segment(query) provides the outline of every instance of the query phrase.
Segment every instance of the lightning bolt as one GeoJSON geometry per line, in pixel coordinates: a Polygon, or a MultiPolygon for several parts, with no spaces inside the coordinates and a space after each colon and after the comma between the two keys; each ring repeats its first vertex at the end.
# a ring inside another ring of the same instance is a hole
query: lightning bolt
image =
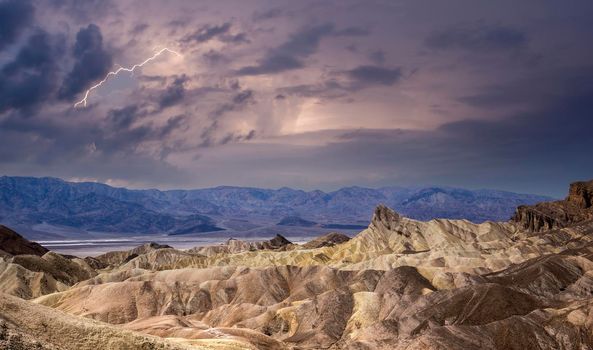
{"type": "Polygon", "coordinates": [[[135,69],[139,68],[143,66],[152,61],[162,54],[166,52],[171,53],[182,58],[182,54],[168,48],[163,48],[150,57],[138,64],[136,64],[128,68],[124,67],[121,67],[116,70],[107,73],[103,80],[92,86],[86,91],[83,98],[79,101],[74,104],[75,108],[81,105],[85,107],[87,106],[87,100],[91,92],[99,87],[107,81],[111,76],[115,76],[122,72],[128,72],[133,73],[135,69]]]}

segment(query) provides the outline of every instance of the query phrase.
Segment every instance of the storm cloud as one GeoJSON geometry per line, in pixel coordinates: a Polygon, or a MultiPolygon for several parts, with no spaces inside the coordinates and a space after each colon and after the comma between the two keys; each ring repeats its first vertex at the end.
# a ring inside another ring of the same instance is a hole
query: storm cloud
{"type": "Polygon", "coordinates": [[[346,72],[348,75],[359,83],[364,85],[368,84],[393,85],[395,83],[402,77],[402,73],[401,68],[396,68],[392,69],[376,66],[363,65],[365,66],[360,66],[346,72]]]}
{"type": "Polygon", "coordinates": [[[534,1],[456,2],[315,1],[272,3],[263,0],[229,2],[145,1],[76,1],[70,0],[28,1],[0,0],[0,140],[11,147],[0,147],[0,167],[9,175],[44,175],[114,181],[121,185],[167,188],[235,185],[332,189],[343,186],[446,185],[493,188],[558,196],[564,193],[567,182],[591,176],[593,76],[590,22],[593,2],[576,0],[570,4],[534,1]],[[90,104],[74,108],[71,104],[115,67],[140,63],[166,47],[181,54],[162,54],[136,70],[112,76],[91,94],[90,104]]]}
{"type": "Polygon", "coordinates": [[[279,46],[268,51],[264,57],[257,65],[244,67],[238,70],[238,75],[250,75],[271,74],[304,67],[304,59],[315,53],[322,38],[333,33],[335,25],[327,23],[304,29],[291,35],[288,41],[279,46]]]}
{"type": "Polygon", "coordinates": [[[49,98],[56,87],[57,71],[60,52],[60,47],[49,34],[41,30],[39,30],[29,37],[16,56],[14,60],[5,65],[0,71],[0,113],[11,109],[22,110],[30,110],[49,98]]]}
{"type": "Polygon", "coordinates": [[[491,51],[515,49],[523,47],[528,44],[528,39],[525,33],[515,28],[505,26],[496,24],[488,24],[478,22],[474,23],[465,23],[459,24],[440,30],[436,31],[426,38],[425,43],[428,48],[439,50],[447,50],[456,49],[460,50],[483,51],[487,52],[491,51]]]}
{"type": "Polygon", "coordinates": [[[85,28],[81,29],[77,34],[76,38],[76,42],[73,49],[73,55],[76,61],[72,70],[66,77],[59,91],[59,98],[69,100],[90,86],[94,82],[103,78],[107,73],[113,64],[111,55],[103,46],[103,38],[99,27],[94,24],[90,24],[85,28]]]}
{"type": "Polygon", "coordinates": [[[186,91],[184,85],[188,81],[188,77],[184,75],[176,77],[173,81],[165,90],[160,97],[159,104],[161,108],[164,108],[172,106],[183,100],[186,91]]]}
{"type": "Polygon", "coordinates": [[[12,44],[31,23],[34,15],[34,8],[29,0],[9,0],[7,1],[0,2],[0,51],[8,45],[12,44]]]}
{"type": "Polygon", "coordinates": [[[216,38],[223,42],[237,44],[249,42],[245,33],[241,33],[233,34],[230,32],[232,24],[229,22],[218,25],[204,25],[194,32],[183,37],[181,41],[185,43],[203,43],[216,38]]]}

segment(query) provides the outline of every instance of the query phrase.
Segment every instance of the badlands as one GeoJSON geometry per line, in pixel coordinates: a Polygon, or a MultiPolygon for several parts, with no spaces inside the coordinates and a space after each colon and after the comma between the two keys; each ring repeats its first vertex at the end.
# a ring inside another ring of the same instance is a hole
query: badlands
{"type": "Polygon", "coordinates": [[[0,349],[414,349],[593,349],[593,181],[572,183],[566,200],[517,207],[516,214],[507,222],[474,223],[464,220],[437,219],[424,222],[405,218],[385,206],[376,207],[370,226],[351,239],[335,232],[298,246],[279,235],[266,242],[247,242],[231,239],[220,245],[181,250],[153,243],[130,250],[83,258],[61,255],[28,241],[7,227],[0,227],[0,349]]]}

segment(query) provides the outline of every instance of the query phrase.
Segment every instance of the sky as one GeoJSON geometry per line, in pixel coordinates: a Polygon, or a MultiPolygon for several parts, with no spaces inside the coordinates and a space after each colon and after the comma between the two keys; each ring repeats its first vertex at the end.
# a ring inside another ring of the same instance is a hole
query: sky
{"type": "Polygon", "coordinates": [[[195,188],[225,185],[333,190],[347,185],[369,187],[443,185],[471,188],[490,188],[563,197],[571,181],[593,179],[593,2],[589,0],[556,1],[416,0],[235,1],[145,0],[0,0],[0,175],[53,176],[72,181],[98,181],[131,188],[195,188]],[[103,80],[109,72],[143,62],[165,48],[169,49],[135,70],[110,76],[100,87],[90,90],[86,104],[75,106],[91,87],[103,80]]]}

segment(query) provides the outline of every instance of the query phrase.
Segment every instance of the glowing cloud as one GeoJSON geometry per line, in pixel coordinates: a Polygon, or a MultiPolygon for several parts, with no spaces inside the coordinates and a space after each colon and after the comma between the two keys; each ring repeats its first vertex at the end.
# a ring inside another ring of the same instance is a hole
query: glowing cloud
{"type": "Polygon", "coordinates": [[[95,90],[108,80],[111,76],[115,76],[124,71],[127,72],[133,73],[135,69],[139,68],[145,65],[155,59],[162,54],[166,52],[171,53],[177,56],[181,57],[182,55],[175,51],[168,48],[163,48],[152,56],[148,58],[142,62],[134,65],[128,68],[124,67],[121,67],[114,71],[108,72],[105,78],[94,85],[87,90],[86,91],[83,98],[79,101],[74,104],[75,108],[82,105],[86,108],[88,98],[91,91],[95,90]]]}

